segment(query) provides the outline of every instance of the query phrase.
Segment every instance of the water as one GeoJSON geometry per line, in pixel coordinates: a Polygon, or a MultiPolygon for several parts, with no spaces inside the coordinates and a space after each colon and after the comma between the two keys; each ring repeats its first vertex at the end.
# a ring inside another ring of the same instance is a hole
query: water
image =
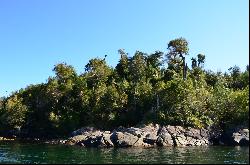
{"type": "Polygon", "coordinates": [[[183,147],[151,148],[147,149],[139,148],[112,148],[106,149],[88,148],[84,148],[76,146],[51,145],[39,144],[15,143],[0,142],[0,163],[30,163],[34,164],[37,163],[58,163],[62,164],[77,163],[85,164],[108,163],[152,163],[163,163],[180,164],[185,163],[200,164],[204,163],[218,164],[225,163],[244,164],[249,164],[249,147],[224,147],[220,146],[200,147],[183,147]]]}

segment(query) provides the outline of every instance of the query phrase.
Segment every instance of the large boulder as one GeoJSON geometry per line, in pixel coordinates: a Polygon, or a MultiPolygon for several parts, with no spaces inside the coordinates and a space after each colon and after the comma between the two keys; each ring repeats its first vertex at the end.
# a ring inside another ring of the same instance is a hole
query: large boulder
{"type": "Polygon", "coordinates": [[[158,124],[152,125],[154,124],[150,124],[148,125],[143,125],[141,128],[141,129],[143,132],[142,136],[143,140],[143,142],[149,145],[153,145],[152,146],[156,145],[158,137],[160,126],[158,124]]]}
{"type": "Polygon", "coordinates": [[[142,125],[138,127],[140,128],[134,127],[127,128],[121,127],[120,127],[114,131],[111,137],[114,144],[119,147],[131,147],[129,146],[138,147],[151,147],[155,145],[156,145],[156,141],[158,137],[157,134],[158,134],[159,126],[158,124],[154,125],[152,124],[148,124],[150,125],[142,125]]]}
{"type": "Polygon", "coordinates": [[[96,129],[93,127],[84,127],[82,128],[77,130],[71,133],[71,137],[65,142],[65,144],[72,145],[78,144],[79,145],[89,147],[97,147],[102,145],[102,141],[101,143],[103,131],[96,129]]]}
{"type": "Polygon", "coordinates": [[[111,140],[114,145],[114,146],[119,147],[130,147],[134,145],[138,140],[139,138],[136,136],[130,133],[126,132],[113,132],[113,134],[111,136],[111,140]]]}
{"type": "Polygon", "coordinates": [[[176,146],[197,146],[206,145],[210,145],[209,140],[209,131],[205,129],[198,129],[192,128],[190,127],[186,128],[179,126],[165,126],[166,130],[171,136],[173,143],[176,146]]]}
{"type": "Polygon", "coordinates": [[[159,146],[174,146],[174,142],[172,137],[167,128],[166,127],[162,127],[159,132],[158,137],[156,141],[156,144],[159,146]]]}
{"type": "Polygon", "coordinates": [[[101,133],[98,131],[96,131],[91,133],[87,133],[89,134],[85,133],[84,135],[79,135],[69,138],[69,139],[66,144],[71,144],[71,145],[75,144],[86,147],[112,147],[114,146],[113,143],[110,138],[111,136],[110,132],[109,131],[105,131],[101,133]]]}

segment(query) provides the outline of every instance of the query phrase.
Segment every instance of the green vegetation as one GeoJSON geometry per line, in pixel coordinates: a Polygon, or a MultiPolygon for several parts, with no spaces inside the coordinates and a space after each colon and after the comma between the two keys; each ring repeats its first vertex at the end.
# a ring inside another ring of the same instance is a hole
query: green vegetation
{"type": "Polygon", "coordinates": [[[78,75],[72,66],[65,63],[58,64],[54,67],[55,77],[49,77],[46,83],[31,85],[12,94],[8,97],[0,99],[0,132],[4,132],[12,130],[25,132],[29,135],[38,136],[45,136],[66,135],[74,130],[84,126],[94,126],[100,128],[111,129],[120,126],[134,126],[137,124],[154,122],[153,123],[189,126],[199,128],[211,126],[215,126],[224,129],[233,125],[244,124],[249,126],[249,67],[243,72],[236,66],[230,68],[228,73],[212,72],[203,68],[205,61],[205,55],[201,54],[191,58],[192,62],[190,69],[184,61],[188,54],[188,42],[183,38],[178,38],[169,42],[167,53],[157,51],[152,54],[148,54],[138,51],[131,57],[122,49],[118,51],[121,58],[115,68],[109,67],[104,59],[99,58],[91,59],[85,67],[85,71],[82,74],[78,75]]]}

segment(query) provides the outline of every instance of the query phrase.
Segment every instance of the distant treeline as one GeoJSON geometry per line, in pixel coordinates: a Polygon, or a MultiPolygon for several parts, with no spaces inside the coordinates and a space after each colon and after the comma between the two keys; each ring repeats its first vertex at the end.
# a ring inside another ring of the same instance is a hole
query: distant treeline
{"type": "Polygon", "coordinates": [[[247,66],[245,71],[241,71],[239,67],[235,66],[231,67],[228,72],[222,73],[204,69],[205,55],[201,53],[191,58],[192,63],[187,65],[185,61],[189,52],[188,43],[185,38],[177,38],[168,43],[166,53],[158,51],[152,54],[148,54],[138,51],[131,57],[122,49],[118,50],[120,57],[118,64],[113,68],[107,65],[105,58],[95,58],[90,60],[85,67],[85,71],[78,75],[73,66],[63,63],[58,64],[52,69],[55,73],[55,77],[49,77],[46,83],[29,86],[13,93],[9,96],[5,97],[0,100],[0,133],[5,133],[9,131],[25,132],[27,135],[44,136],[66,135],[70,132],[84,126],[93,126],[99,128],[112,129],[119,126],[133,126],[144,123],[152,123],[189,126],[199,128],[213,126],[224,129],[233,125],[245,124],[249,127],[249,66],[247,66]]]}

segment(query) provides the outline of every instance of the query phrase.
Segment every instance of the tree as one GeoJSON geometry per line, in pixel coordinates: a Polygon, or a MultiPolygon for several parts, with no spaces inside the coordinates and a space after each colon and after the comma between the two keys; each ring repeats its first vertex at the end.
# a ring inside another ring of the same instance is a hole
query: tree
{"type": "Polygon", "coordinates": [[[207,84],[208,85],[214,87],[219,80],[220,77],[214,72],[210,70],[207,70],[205,73],[205,80],[207,84]]]}
{"type": "Polygon", "coordinates": [[[241,71],[240,72],[240,67],[238,66],[233,66],[235,67],[230,67],[228,70],[230,71],[231,75],[235,81],[240,75],[241,71]]]}
{"type": "MultiPolygon", "coordinates": [[[[157,82],[161,80],[161,69],[160,67],[162,66],[163,62],[162,60],[163,52],[157,51],[155,53],[151,54],[146,57],[147,69],[147,78],[150,82],[151,83],[153,88],[156,86],[157,82]]],[[[154,98],[150,98],[153,100],[156,100],[154,108],[152,105],[152,109],[158,110],[159,108],[159,104],[160,100],[159,95],[156,89],[153,93],[152,91],[154,98]]],[[[152,104],[155,102],[151,101],[151,105],[152,104]]]]}
{"type": "Polygon", "coordinates": [[[147,66],[146,69],[147,75],[147,79],[151,79],[150,80],[154,85],[158,79],[159,79],[161,75],[160,76],[161,72],[160,67],[161,67],[163,63],[162,60],[163,52],[157,51],[156,52],[147,56],[146,57],[146,62],[147,66]]]}
{"type": "Polygon", "coordinates": [[[199,54],[197,55],[198,61],[198,67],[201,67],[202,68],[203,63],[204,65],[205,59],[205,55],[201,54],[199,54]]]}
{"type": "Polygon", "coordinates": [[[163,52],[157,51],[151,55],[137,50],[131,58],[123,49],[118,50],[120,56],[120,60],[115,68],[108,66],[106,62],[106,58],[96,58],[90,60],[85,67],[85,71],[78,75],[73,67],[64,63],[60,63],[54,66],[55,76],[49,77],[47,82],[34,85],[30,85],[15,92],[6,98],[0,98],[0,134],[13,130],[20,130],[32,137],[47,137],[64,136],[76,129],[87,126],[91,126],[106,129],[113,129],[119,126],[134,126],[138,124],[145,124],[149,122],[154,122],[160,124],[166,124],[199,127],[199,128],[213,125],[225,127],[234,124],[249,124],[249,68],[248,64],[245,71],[241,72],[239,67],[235,66],[229,69],[229,73],[207,71],[203,69],[205,59],[205,55],[199,53],[196,57],[192,58],[192,69],[187,68],[185,61],[186,55],[188,55],[188,42],[183,38],[178,38],[169,42],[168,47],[169,52],[166,54],[168,64],[167,68],[163,67],[163,52]]]}
{"type": "Polygon", "coordinates": [[[246,87],[249,83],[249,71],[247,69],[243,72],[242,73],[239,66],[233,66],[235,67],[230,67],[228,70],[230,71],[230,75],[227,80],[228,80],[229,86],[230,87],[234,89],[242,89],[246,87]]]}
{"type": "Polygon", "coordinates": [[[197,62],[196,58],[191,57],[193,58],[191,58],[192,64],[192,68],[196,68],[197,66],[197,62]]]}
{"type": "Polygon", "coordinates": [[[75,70],[74,70],[73,66],[69,65],[68,65],[65,63],[60,63],[56,65],[55,66],[53,69],[54,73],[55,71],[56,77],[57,79],[63,82],[64,82],[68,79],[75,77],[77,76],[75,75],[77,75],[75,70]]]}
{"type": "Polygon", "coordinates": [[[129,74],[130,72],[129,76],[130,80],[131,80],[135,83],[136,83],[142,80],[145,80],[146,76],[146,54],[142,52],[138,51],[136,51],[133,57],[129,59],[129,74]]]}
{"type": "Polygon", "coordinates": [[[168,47],[169,53],[168,52],[167,57],[170,63],[178,63],[183,66],[183,78],[185,81],[186,77],[187,65],[186,66],[185,60],[185,56],[188,55],[189,48],[188,47],[188,43],[186,39],[181,37],[182,38],[179,38],[172,40],[168,43],[168,47]],[[181,61],[178,59],[181,58],[181,61]]]}
{"type": "Polygon", "coordinates": [[[107,65],[105,59],[94,58],[94,59],[89,60],[88,64],[85,67],[85,72],[86,70],[85,76],[87,77],[87,81],[89,86],[94,87],[98,85],[98,83],[105,82],[107,81],[109,77],[112,73],[112,69],[107,65]]]}
{"type": "Polygon", "coordinates": [[[128,77],[129,72],[128,67],[129,60],[128,55],[123,49],[119,49],[118,51],[120,55],[120,59],[118,65],[117,63],[116,70],[117,72],[119,77],[123,79],[127,79],[128,77]]]}
{"type": "Polygon", "coordinates": [[[24,126],[26,117],[26,114],[28,110],[26,105],[23,104],[23,98],[17,97],[19,96],[15,94],[7,99],[3,108],[2,113],[0,117],[0,124],[6,126],[7,129],[15,129],[19,130],[24,126]]]}

